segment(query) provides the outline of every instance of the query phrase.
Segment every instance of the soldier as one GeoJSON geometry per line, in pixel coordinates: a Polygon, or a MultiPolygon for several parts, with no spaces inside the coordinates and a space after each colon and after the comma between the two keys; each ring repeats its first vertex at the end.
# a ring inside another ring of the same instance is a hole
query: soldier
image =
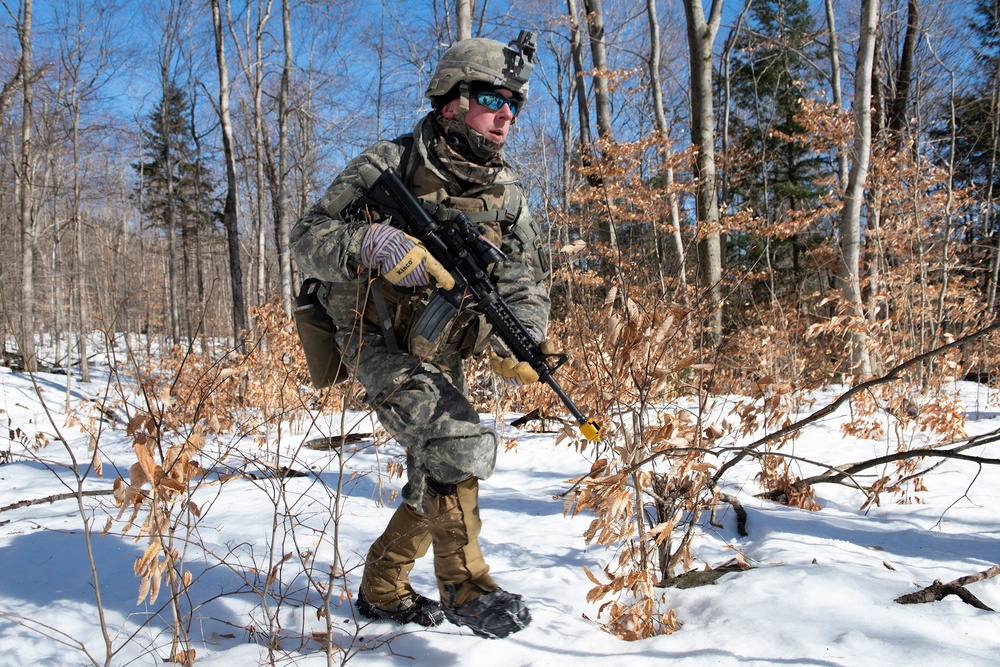
{"type": "MultiPolygon", "coordinates": [[[[528,625],[531,616],[521,596],[501,589],[491,577],[479,545],[478,487],[494,470],[499,436],[483,426],[469,398],[462,361],[490,346],[490,327],[477,312],[443,307],[434,286],[451,287],[455,281],[418,241],[358,204],[358,193],[371,187],[383,170],[393,167],[416,197],[436,207],[437,219],[446,221],[449,210],[462,212],[485,230],[484,236],[508,256],[493,266],[491,277],[502,297],[548,353],[552,347],[545,338],[549,308],[546,280],[550,270],[536,224],[530,214],[517,177],[501,155],[507,134],[526,101],[534,51],[534,35],[524,32],[507,46],[494,40],[478,38],[460,41],[443,53],[425,94],[433,106],[410,135],[374,144],[351,162],[292,231],[292,249],[300,270],[322,281],[318,295],[337,326],[336,342],[384,428],[406,449],[407,477],[401,504],[368,552],[355,608],[366,617],[432,626],[446,619],[484,637],[504,637],[528,625]],[[440,603],[414,592],[407,575],[432,544],[440,603]]],[[[539,379],[528,363],[517,363],[494,341],[490,359],[494,370],[516,386],[539,379]]]]}

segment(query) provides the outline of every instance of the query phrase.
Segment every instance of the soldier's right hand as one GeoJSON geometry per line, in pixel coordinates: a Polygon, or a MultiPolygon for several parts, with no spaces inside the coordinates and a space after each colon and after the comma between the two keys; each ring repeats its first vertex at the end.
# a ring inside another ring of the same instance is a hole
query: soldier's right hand
{"type": "Polygon", "coordinates": [[[450,289],[454,287],[454,278],[427,250],[425,246],[417,239],[388,224],[373,223],[363,237],[360,260],[363,266],[377,270],[392,284],[407,287],[417,287],[427,285],[432,282],[442,289],[450,289]]]}

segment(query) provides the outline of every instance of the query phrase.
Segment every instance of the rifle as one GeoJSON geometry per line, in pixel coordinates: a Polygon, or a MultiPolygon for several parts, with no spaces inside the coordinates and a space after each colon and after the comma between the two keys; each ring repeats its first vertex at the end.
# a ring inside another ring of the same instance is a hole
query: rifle
{"type": "Polygon", "coordinates": [[[576,420],[583,435],[590,441],[599,439],[600,426],[591,418],[586,417],[560,386],[552,374],[569,358],[564,354],[544,354],[532,335],[499,294],[489,277],[489,265],[506,260],[506,255],[483,237],[483,230],[462,213],[454,212],[449,224],[440,224],[428,213],[392,168],[387,168],[364,195],[364,199],[383,214],[394,218],[402,230],[419,239],[427,249],[456,279],[455,288],[437,291],[455,312],[470,303],[487,318],[496,334],[507,346],[516,359],[529,364],[543,381],[553,390],[576,420]]]}

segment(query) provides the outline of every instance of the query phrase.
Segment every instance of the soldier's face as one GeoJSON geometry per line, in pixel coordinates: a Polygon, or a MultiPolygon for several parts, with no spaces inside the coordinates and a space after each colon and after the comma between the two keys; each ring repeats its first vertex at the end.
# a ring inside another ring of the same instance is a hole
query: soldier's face
{"type": "MultiPolygon", "coordinates": [[[[465,123],[471,128],[487,138],[502,144],[505,140],[514,116],[506,103],[497,110],[493,110],[478,103],[473,95],[469,102],[470,107],[465,116],[465,123]]],[[[454,118],[458,113],[461,101],[457,97],[444,106],[441,111],[442,115],[446,118],[454,118]]],[[[509,100],[513,98],[513,93],[505,88],[497,88],[494,92],[509,100]]]]}

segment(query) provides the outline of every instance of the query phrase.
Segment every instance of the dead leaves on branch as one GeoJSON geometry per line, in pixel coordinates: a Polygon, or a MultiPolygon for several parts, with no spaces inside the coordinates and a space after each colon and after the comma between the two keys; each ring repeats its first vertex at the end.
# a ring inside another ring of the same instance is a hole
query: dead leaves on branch
{"type": "Polygon", "coordinates": [[[240,430],[245,433],[254,430],[253,423],[262,424],[278,417],[285,419],[305,418],[318,401],[333,401],[344,391],[350,391],[351,382],[320,393],[312,391],[304,355],[292,321],[284,314],[279,301],[275,300],[251,309],[253,336],[246,342],[247,352],[241,355],[232,351],[217,353],[198,345],[187,349],[177,346],[171,354],[158,356],[140,369],[139,381],[155,415],[165,432],[179,431],[199,423],[209,432],[240,430]]]}
{"type": "MultiPolygon", "coordinates": [[[[162,446],[157,423],[149,414],[140,414],[129,422],[126,433],[132,438],[137,461],[130,466],[128,483],[120,476],[113,483],[113,499],[119,510],[116,518],[120,521],[126,512],[130,512],[122,534],[127,534],[135,525],[141,514],[146,513],[135,537],[136,541],[146,539],[146,550],[134,563],[134,574],[140,578],[138,605],[148,597],[150,604],[156,602],[163,581],[175,585],[182,590],[191,584],[190,571],[181,571],[180,555],[177,549],[172,547],[176,540],[175,531],[176,523],[196,521],[201,511],[190,496],[198,481],[206,472],[194,457],[200,453],[205,443],[204,435],[197,430],[181,444],[168,447],[161,456],[162,446]]],[[[106,531],[112,526],[109,519],[106,531]]]]}

